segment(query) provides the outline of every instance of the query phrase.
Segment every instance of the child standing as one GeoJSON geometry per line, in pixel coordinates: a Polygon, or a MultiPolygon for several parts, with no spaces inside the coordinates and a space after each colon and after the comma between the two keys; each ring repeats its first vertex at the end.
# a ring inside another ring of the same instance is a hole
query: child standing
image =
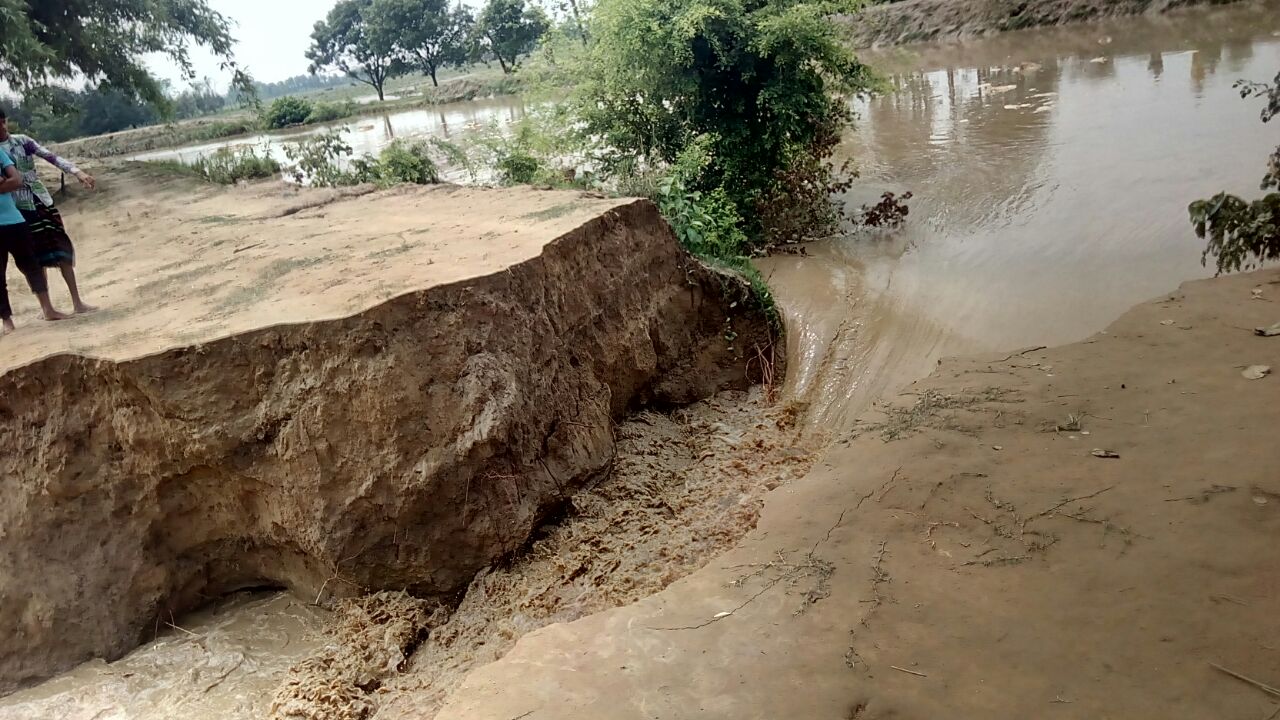
{"type": "Polygon", "coordinates": [[[8,154],[0,149],[0,173],[4,177],[0,182],[0,329],[0,333],[7,334],[15,329],[6,284],[7,259],[12,255],[17,266],[25,277],[30,288],[37,297],[46,320],[60,320],[68,317],[51,306],[44,269],[34,258],[31,238],[25,219],[16,206],[12,193],[25,186],[25,180],[8,154]]]}

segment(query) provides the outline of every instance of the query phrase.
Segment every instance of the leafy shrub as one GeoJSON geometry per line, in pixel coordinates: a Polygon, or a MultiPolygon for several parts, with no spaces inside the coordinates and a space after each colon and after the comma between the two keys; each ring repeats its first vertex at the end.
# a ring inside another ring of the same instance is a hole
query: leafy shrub
{"type": "Polygon", "coordinates": [[[380,152],[378,163],[380,180],[386,184],[402,183],[425,184],[433,184],[439,181],[438,167],[429,155],[431,145],[427,141],[421,140],[410,142],[402,140],[395,140],[380,152]]]}
{"type": "MultiPolygon", "coordinates": [[[[1259,263],[1280,258],[1280,150],[1278,146],[1268,158],[1267,170],[1260,185],[1262,190],[1272,190],[1252,203],[1234,195],[1220,193],[1209,199],[1193,202],[1189,207],[1190,218],[1197,235],[1209,241],[1201,259],[1204,263],[1210,255],[1215,257],[1217,273],[1255,268],[1259,263]]],[[[1260,96],[1268,100],[1260,117],[1265,124],[1280,114],[1280,72],[1271,84],[1240,81],[1235,84],[1242,97],[1260,96]]]]}
{"type": "Polygon", "coordinates": [[[355,115],[357,110],[355,103],[348,101],[341,103],[335,103],[319,102],[315,104],[303,122],[307,124],[315,124],[334,121],[355,115]]]}
{"type": "Polygon", "coordinates": [[[351,157],[353,151],[350,145],[343,140],[341,131],[336,130],[318,134],[299,142],[286,144],[284,150],[286,157],[292,164],[290,174],[297,183],[308,183],[320,187],[334,187],[358,184],[362,181],[356,175],[342,167],[345,159],[351,157]]]}
{"type": "Polygon", "coordinates": [[[313,112],[313,106],[310,101],[292,96],[288,96],[275,99],[264,113],[264,123],[268,129],[277,129],[305,123],[313,112]]]}
{"type": "Polygon", "coordinates": [[[544,166],[541,160],[525,151],[515,150],[504,155],[499,158],[496,166],[501,180],[508,184],[533,184],[544,170],[544,166]]]}
{"type": "Polygon", "coordinates": [[[285,153],[292,165],[290,172],[295,181],[319,187],[336,187],[370,183],[389,185],[401,183],[428,184],[438,182],[438,168],[430,154],[432,146],[428,141],[393,141],[377,158],[367,154],[353,158],[353,148],[342,139],[343,130],[332,130],[286,146],[285,153]]]}
{"type": "Polygon", "coordinates": [[[601,0],[594,12],[593,34],[597,40],[581,70],[584,79],[575,102],[588,134],[599,137],[614,156],[606,159],[614,168],[622,158],[637,158],[652,166],[673,165],[694,142],[705,142],[705,164],[684,179],[686,188],[709,197],[718,187],[736,209],[753,250],[827,230],[839,215],[831,208],[830,191],[842,182],[828,160],[842,131],[851,119],[841,94],[865,92],[876,84],[869,70],[843,45],[827,15],[842,8],[841,2],[815,3],[798,0],[758,0],[749,4],[710,0],[601,0]]]}
{"type": "Polygon", "coordinates": [[[258,179],[276,176],[281,172],[280,164],[264,149],[261,156],[251,145],[237,148],[221,148],[212,154],[198,159],[191,165],[202,177],[210,182],[221,184],[234,184],[242,180],[258,179]]]}
{"type": "Polygon", "coordinates": [[[904,223],[909,211],[906,201],[912,198],[912,192],[906,192],[900,197],[892,192],[885,192],[877,203],[871,206],[863,206],[859,222],[869,227],[897,227],[904,223]]]}

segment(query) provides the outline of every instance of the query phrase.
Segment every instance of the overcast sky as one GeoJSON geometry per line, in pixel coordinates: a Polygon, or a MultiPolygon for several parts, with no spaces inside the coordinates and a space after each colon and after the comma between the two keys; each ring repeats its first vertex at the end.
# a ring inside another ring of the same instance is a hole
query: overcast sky
{"type": "MultiPolygon", "coordinates": [[[[310,34],[316,21],[323,19],[336,0],[208,0],[209,6],[231,19],[233,23],[232,33],[238,42],[235,53],[237,61],[249,70],[257,81],[272,82],[307,72],[305,53],[310,43],[310,34]]],[[[218,87],[226,87],[230,75],[219,70],[217,61],[207,52],[198,49],[192,54],[198,75],[212,77],[218,87]]],[[[175,89],[187,86],[179,74],[164,62],[154,61],[150,65],[158,75],[174,82],[175,89]]]]}

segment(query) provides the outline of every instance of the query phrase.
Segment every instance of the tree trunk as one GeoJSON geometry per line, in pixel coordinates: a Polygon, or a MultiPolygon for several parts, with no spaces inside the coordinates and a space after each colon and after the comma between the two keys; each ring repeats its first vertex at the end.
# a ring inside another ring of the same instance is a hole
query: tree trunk
{"type": "Polygon", "coordinates": [[[379,82],[376,86],[379,102],[385,102],[384,87],[384,82],[379,82]]]}
{"type": "Polygon", "coordinates": [[[500,54],[494,53],[499,62],[504,74],[509,74],[511,71],[505,61],[500,54]]]}
{"type": "Polygon", "coordinates": [[[433,87],[440,87],[437,79],[437,68],[433,65],[429,65],[429,74],[433,82],[433,87]]]}

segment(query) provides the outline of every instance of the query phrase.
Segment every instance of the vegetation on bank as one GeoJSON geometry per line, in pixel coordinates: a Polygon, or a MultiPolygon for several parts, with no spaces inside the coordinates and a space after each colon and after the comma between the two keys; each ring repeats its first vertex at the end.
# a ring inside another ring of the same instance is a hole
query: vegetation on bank
{"type": "MultiPolygon", "coordinates": [[[[1202,260],[1214,257],[1218,273],[1252,269],[1264,261],[1280,259],[1280,146],[1267,158],[1267,169],[1260,185],[1261,189],[1268,192],[1258,199],[1249,201],[1228,193],[1220,193],[1210,198],[1193,202],[1189,208],[1192,223],[1198,236],[1209,241],[1202,260]]],[[[1267,123],[1280,114],[1280,72],[1271,84],[1241,81],[1236,84],[1243,98],[1262,97],[1266,102],[1261,114],[1262,122],[1267,123]]]]}

